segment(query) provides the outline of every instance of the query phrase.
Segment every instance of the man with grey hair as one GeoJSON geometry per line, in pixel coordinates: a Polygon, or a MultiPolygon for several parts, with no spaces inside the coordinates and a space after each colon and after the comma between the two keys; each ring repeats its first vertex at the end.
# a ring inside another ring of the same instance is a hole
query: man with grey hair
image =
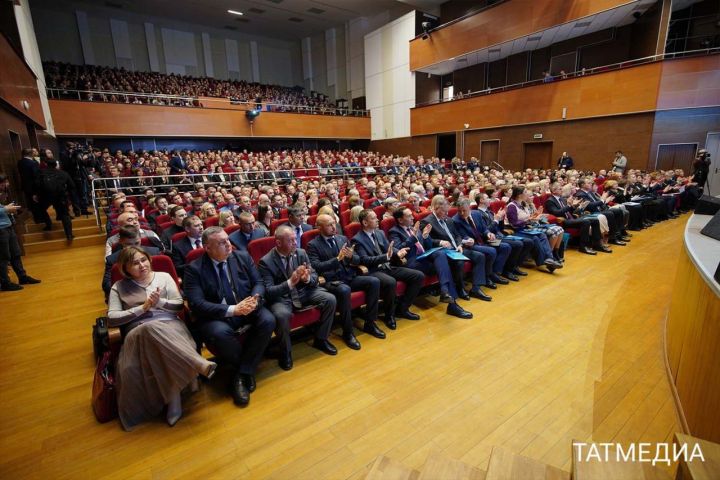
{"type": "Polygon", "coordinates": [[[297,248],[296,237],[292,228],[282,224],[275,232],[276,246],[259,261],[259,271],[267,293],[267,300],[276,319],[276,334],[279,338],[281,351],[278,365],[285,370],[289,370],[294,366],[291,353],[290,322],[294,310],[301,310],[310,307],[317,307],[320,311],[319,325],[315,332],[314,347],[329,355],[337,355],[337,349],[328,339],[332,327],[336,306],[336,298],[318,285],[318,273],[312,268],[307,253],[302,249],[297,248]]]}

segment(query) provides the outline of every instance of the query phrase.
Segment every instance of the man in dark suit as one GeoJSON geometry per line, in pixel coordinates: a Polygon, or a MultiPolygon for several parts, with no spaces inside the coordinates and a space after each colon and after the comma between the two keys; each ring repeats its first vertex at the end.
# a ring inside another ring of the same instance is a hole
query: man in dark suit
{"type": "MultiPolygon", "coordinates": [[[[21,185],[21,189],[25,196],[25,203],[32,214],[35,223],[45,223],[46,212],[43,214],[36,191],[36,181],[40,173],[40,166],[38,162],[33,159],[33,148],[24,148],[22,151],[22,157],[18,162],[17,166],[20,177],[21,185]]],[[[50,230],[47,226],[45,230],[50,230]]]]}
{"type": "Polygon", "coordinates": [[[384,321],[387,327],[392,330],[396,329],[396,317],[412,320],[419,320],[420,316],[408,310],[421,289],[425,276],[421,271],[401,266],[409,249],[394,249],[393,244],[388,241],[382,230],[378,230],[379,222],[377,216],[372,210],[366,209],[359,213],[359,222],[363,228],[350,240],[360,258],[361,264],[367,267],[370,275],[377,277],[381,284],[381,295],[384,305],[384,321]],[[398,298],[396,291],[397,281],[404,281],[406,289],[403,295],[398,298]]]}
{"type": "Polygon", "coordinates": [[[258,228],[254,228],[255,224],[255,219],[252,213],[248,212],[242,212],[239,216],[239,222],[240,228],[231,234],[229,238],[234,247],[239,250],[243,250],[247,251],[247,245],[253,240],[266,237],[264,231],[258,228]]]}
{"type": "Polygon", "coordinates": [[[275,319],[268,309],[264,307],[265,288],[249,255],[245,252],[233,251],[227,235],[221,227],[210,227],[202,233],[206,251],[203,256],[186,267],[183,282],[183,290],[198,324],[198,330],[204,342],[213,348],[221,359],[235,366],[236,371],[231,384],[233,398],[236,405],[247,406],[251,392],[255,390],[256,382],[254,376],[275,327],[275,319]],[[238,334],[247,330],[243,344],[238,341],[238,334]]]}
{"type": "Polygon", "coordinates": [[[174,152],[172,156],[169,164],[170,170],[170,174],[176,175],[187,171],[187,164],[178,152],[174,152]]]}
{"type": "Polygon", "coordinates": [[[355,266],[359,265],[360,261],[359,257],[349,245],[346,237],[337,234],[335,221],[330,215],[318,215],[317,226],[320,234],[307,244],[307,253],[312,266],[325,280],[324,288],[337,297],[337,310],[343,330],[343,339],[350,348],[358,350],[360,345],[353,332],[352,311],[350,299],[352,291],[364,291],[366,300],[365,319],[363,330],[377,338],[385,338],[385,333],[374,324],[378,314],[378,307],[380,287],[379,279],[366,275],[358,275],[355,266]]]}
{"type": "Polygon", "coordinates": [[[204,228],[202,220],[196,216],[189,216],[184,219],[183,226],[187,236],[173,242],[172,247],[171,256],[177,272],[178,276],[183,276],[186,265],[186,257],[193,249],[203,248],[202,237],[204,228]]]}
{"type": "MultiPolygon", "coordinates": [[[[484,301],[491,301],[492,297],[484,293],[481,287],[488,284],[486,272],[491,268],[492,263],[488,264],[488,260],[483,253],[464,247],[461,237],[456,231],[453,223],[447,215],[449,208],[448,200],[441,195],[435,195],[432,200],[431,207],[432,213],[423,219],[421,225],[422,229],[429,223],[432,227],[430,235],[433,239],[433,246],[453,249],[464,254],[472,263],[472,288],[469,293],[471,297],[480,299],[484,301]]],[[[463,288],[463,278],[456,278],[457,288],[463,288]]]]}
{"type": "Polygon", "coordinates": [[[574,164],[572,157],[571,157],[566,153],[568,152],[563,152],[561,157],[558,160],[557,165],[558,169],[564,169],[568,170],[573,168],[574,164]]]}
{"type": "Polygon", "coordinates": [[[453,275],[449,261],[443,251],[436,251],[420,260],[416,258],[432,247],[432,240],[429,235],[431,227],[428,223],[421,232],[418,221],[414,224],[414,216],[409,208],[395,210],[393,216],[397,224],[389,230],[389,238],[398,249],[408,248],[408,252],[405,258],[407,262],[406,267],[422,271],[426,275],[437,274],[440,285],[440,302],[447,303],[446,313],[461,318],[469,319],[473,316],[456,303],[458,296],[466,301],[470,298],[464,290],[459,294],[455,286],[454,277],[462,276],[462,262],[452,262],[452,268],[460,270],[453,275]]]}
{"type": "Polygon", "coordinates": [[[120,228],[118,234],[118,242],[121,247],[105,258],[105,266],[102,283],[102,288],[105,294],[105,299],[107,300],[112,286],[111,281],[111,273],[113,265],[116,263],[123,248],[133,246],[141,249],[147,252],[150,256],[158,255],[162,253],[158,248],[150,246],[142,246],[139,230],[136,226],[127,225],[120,228]]]}
{"type": "Polygon", "coordinates": [[[458,213],[454,216],[453,220],[456,232],[460,234],[464,242],[467,239],[472,239],[474,243],[470,247],[471,249],[485,254],[491,263],[490,265],[489,274],[490,285],[495,284],[508,284],[509,281],[501,277],[506,275],[515,276],[506,270],[507,261],[511,253],[512,249],[509,245],[501,243],[495,246],[487,244],[487,242],[493,242],[497,240],[492,232],[488,232],[483,221],[481,220],[479,212],[471,210],[469,200],[465,199],[461,199],[458,204],[459,208],[458,213]]]}
{"type": "Polygon", "coordinates": [[[601,196],[592,191],[592,180],[588,179],[584,179],[580,181],[581,189],[574,196],[588,202],[584,208],[587,212],[603,214],[606,217],[609,229],[609,243],[620,246],[624,246],[630,239],[623,235],[624,223],[624,214],[618,209],[616,210],[611,208],[606,204],[611,201],[610,197],[605,193],[601,196]]]}
{"type": "Polygon", "coordinates": [[[45,230],[51,230],[52,224],[49,216],[47,213],[47,207],[52,206],[58,219],[61,221],[67,240],[72,240],[74,237],[72,229],[72,223],[68,206],[68,195],[72,195],[75,190],[75,185],[68,173],[57,169],[57,162],[53,159],[47,160],[47,168],[41,171],[37,177],[35,190],[40,200],[40,209],[44,211],[44,221],[46,225],[45,230]]]}
{"type": "Polygon", "coordinates": [[[301,245],[301,238],[303,233],[313,229],[313,227],[305,222],[307,215],[307,210],[305,205],[301,204],[295,204],[288,209],[288,222],[281,225],[291,228],[296,238],[296,245],[301,245]]]}
{"type": "Polygon", "coordinates": [[[580,217],[574,212],[582,200],[578,198],[571,199],[569,203],[567,198],[562,195],[562,188],[559,183],[553,183],[550,188],[551,194],[547,199],[545,203],[545,211],[560,219],[564,219],[562,224],[564,228],[578,228],[580,231],[580,252],[591,255],[596,255],[598,250],[606,253],[610,253],[613,251],[602,244],[599,220],[594,216],[580,217]]]}
{"type": "Polygon", "coordinates": [[[503,274],[504,277],[514,281],[519,280],[518,276],[527,276],[527,272],[522,271],[519,267],[526,258],[528,258],[533,248],[533,241],[529,238],[522,237],[520,240],[510,239],[506,237],[503,231],[503,225],[504,209],[500,210],[497,214],[489,210],[490,198],[486,193],[481,193],[476,196],[477,210],[479,217],[483,222],[486,230],[503,243],[508,244],[511,248],[511,253],[506,262],[505,267],[506,272],[515,276],[515,278],[507,274],[503,274]]]}
{"type": "Polygon", "coordinates": [[[170,209],[169,213],[170,217],[174,224],[169,226],[162,232],[161,239],[164,246],[167,251],[172,250],[172,236],[180,232],[184,231],[183,222],[187,215],[186,210],[181,206],[175,206],[170,209]]]}
{"type": "Polygon", "coordinates": [[[157,198],[155,203],[156,209],[154,212],[146,214],[146,217],[149,223],[149,225],[153,230],[157,230],[157,224],[156,220],[159,216],[168,214],[168,201],[165,197],[161,196],[157,198]]]}
{"type": "Polygon", "coordinates": [[[311,266],[306,252],[296,247],[296,238],[292,229],[284,225],[278,227],[275,232],[276,246],[260,260],[259,271],[266,289],[268,302],[277,322],[276,334],[279,338],[281,350],[279,366],[285,370],[290,370],[293,364],[291,352],[290,323],[293,311],[315,306],[320,309],[321,315],[315,334],[313,347],[329,355],[337,355],[337,349],[328,339],[332,326],[336,305],[336,298],[318,285],[318,274],[311,266]]]}

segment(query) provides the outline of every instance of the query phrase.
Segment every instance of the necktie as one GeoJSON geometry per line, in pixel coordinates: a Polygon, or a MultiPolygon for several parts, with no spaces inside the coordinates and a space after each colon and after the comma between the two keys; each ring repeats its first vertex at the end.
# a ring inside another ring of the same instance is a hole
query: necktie
{"type": "Polygon", "coordinates": [[[197,249],[202,248],[202,243],[200,239],[197,239],[195,242],[195,248],[197,249]]]}
{"type": "MultiPolygon", "coordinates": [[[[424,253],[424,249],[421,243],[417,237],[416,238],[415,246],[418,255],[424,253]]],[[[410,227],[406,227],[406,231],[409,236],[412,237],[415,235],[413,231],[410,227]]]]}
{"type": "Polygon", "coordinates": [[[226,262],[218,262],[218,269],[219,279],[224,299],[227,305],[233,305],[237,303],[235,296],[229,281],[228,276],[225,269],[226,262]]]}
{"type": "Polygon", "coordinates": [[[331,237],[327,239],[327,242],[334,256],[336,256],[339,254],[339,250],[337,246],[337,244],[334,238],[335,237],[331,237]]]}
{"type": "MultiPolygon", "coordinates": [[[[296,287],[291,287],[290,292],[291,300],[294,307],[298,309],[302,307],[302,303],[298,292],[296,287]]],[[[289,279],[292,275],[293,271],[293,267],[291,257],[284,257],[286,271],[286,275],[289,279]]]]}
{"type": "Polygon", "coordinates": [[[439,220],[439,222],[441,226],[449,238],[451,243],[455,249],[456,247],[457,249],[457,245],[452,234],[450,232],[444,220],[439,220]]]}
{"type": "Polygon", "coordinates": [[[369,234],[373,242],[373,246],[374,244],[376,254],[381,255],[383,254],[382,250],[381,250],[378,242],[374,232],[373,232],[369,234]]]}
{"type": "Polygon", "coordinates": [[[300,226],[296,226],[295,231],[296,229],[296,238],[297,246],[299,247],[301,244],[302,230],[300,226]]]}
{"type": "MultiPolygon", "coordinates": [[[[561,197],[559,200],[561,204],[561,206],[566,207],[567,205],[567,204],[564,199],[564,198],[561,197]]],[[[567,210],[565,214],[566,218],[571,219],[573,218],[571,212],[567,210]]]]}

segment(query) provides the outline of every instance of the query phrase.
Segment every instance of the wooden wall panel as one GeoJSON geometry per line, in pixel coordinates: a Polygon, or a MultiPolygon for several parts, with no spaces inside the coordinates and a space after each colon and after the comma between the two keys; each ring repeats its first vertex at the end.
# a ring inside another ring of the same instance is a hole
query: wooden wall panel
{"type": "Polygon", "coordinates": [[[662,61],[662,76],[659,88],[657,110],[666,109],[713,106],[720,105],[720,55],[708,56],[662,61]]]}
{"type": "Polygon", "coordinates": [[[252,128],[243,111],[206,108],[193,108],[86,102],[63,100],[49,100],[57,135],[78,136],[124,136],[231,137],[317,138],[350,139],[370,139],[370,118],[263,112],[255,121],[252,128]]]}
{"type": "Polygon", "coordinates": [[[22,115],[32,120],[44,129],[45,121],[38,91],[36,78],[34,74],[8,41],[4,35],[0,35],[0,98],[22,115]],[[22,105],[22,100],[27,100],[29,108],[25,109],[22,105]]]}
{"type": "Polygon", "coordinates": [[[720,106],[704,108],[682,109],[660,111],[655,114],[655,119],[650,146],[648,168],[654,170],[659,144],[697,143],[701,149],[705,145],[708,132],[720,132],[720,106]]]}
{"type": "Polygon", "coordinates": [[[631,68],[534,86],[462,100],[411,109],[411,131],[413,135],[420,135],[463,130],[466,122],[474,129],[557,121],[562,119],[562,109],[567,107],[567,120],[650,111],[655,109],[661,66],[660,62],[631,68]]]}
{"type": "Polygon", "coordinates": [[[465,132],[464,149],[464,157],[467,161],[472,155],[479,158],[481,140],[499,140],[499,163],[509,169],[518,170],[523,168],[524,145],[528,143],[549,141],[553,142],[552,158],[554,163],[565,150],[572,156],[576,167],[583,170],[596,170],[609,168],[616,150],[621,149],[626,155],[631,168],[646,168],[649,151],[649,144],[653,129],[654,113],[639,114],[581,120],[489,129],[465,132]],[[543,138],[539,140],[532,139],[535,134],[542,134],[543,138]]]}
{"type": "Polygon", "coordinates": [[[512,0],[471,16],[433,32],[427,40],[417,38],[410,41],[410,69],[416,70],[450,58],[523,36],[628,3],[628,0],[564,0],[560,3],[556,0],[512,0]]]}
{"type": "Polygon", "coordinates": [[[368,150],[378,152],[382,154],[400,155],[403,156],[408,155],[414,157],[421,155],[428,157],[436,155],[436,149],[437,135],[427,135],[429,136],[406,137],[391,139],[371,141],[368,150]]]}

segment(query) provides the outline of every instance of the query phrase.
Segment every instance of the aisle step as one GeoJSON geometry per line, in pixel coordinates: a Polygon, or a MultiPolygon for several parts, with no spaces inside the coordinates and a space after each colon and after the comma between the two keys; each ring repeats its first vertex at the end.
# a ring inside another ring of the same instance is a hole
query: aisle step
{"type": "Polygon", "coordinates": [[[478,468],[436,452],[434,452],[429,455],[420,471],[420,476],[418,480],[434,480],[438,479],[449,480],[481,480],[486,479],[486,472],[478,468]]]}
{"type": "Polygon", "coordinates": [[[516,454],[502,447],[494,446],[491,453],[487,471],[486,480],[570,480],[570,473],[562,470],[558,468],[527,457],[516,454]]]}
{"type": "Polygon", "coordinates": [[[405,466],[401,463],[384,456],[379,456],[375,461],[365,478],[365,480],[418,480],[420,473],[418,470],[412,469],[405,466]]]}

